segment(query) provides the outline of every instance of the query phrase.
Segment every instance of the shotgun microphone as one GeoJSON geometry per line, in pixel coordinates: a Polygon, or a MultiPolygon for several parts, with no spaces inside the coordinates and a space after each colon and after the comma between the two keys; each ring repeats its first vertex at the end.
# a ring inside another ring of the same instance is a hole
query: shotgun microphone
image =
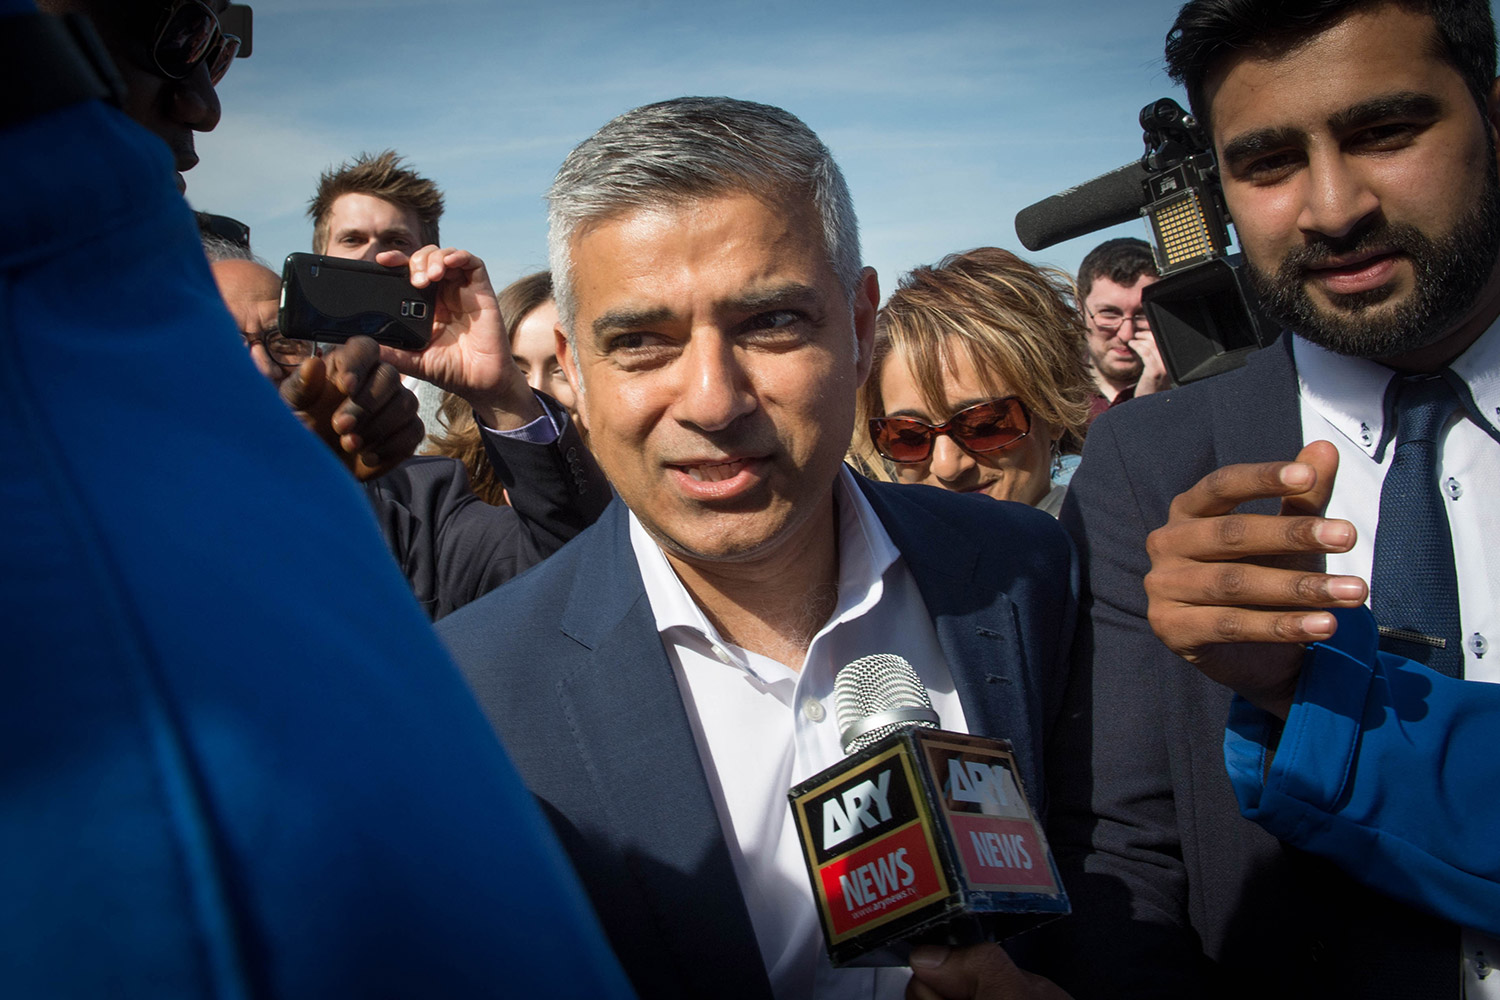
{"type": "Polygon", "coordinates": [[[1138,162],[1132,162],[1022,209],[1015,218],[1015,227],[1019,240],[1028,250],[1038,251],[1069,239],[1139,218],[1142,206],[1147,202],[1145,185],[1152,175],[1138,162]]]}
{"type": "Polygon", "coordinates": [[[792,788],[789,797],[833,966],[905,966],[912,946],[925,943],[963,945],[1003,938],[1070,911],[1043,833],[1025,799],[1010,742],[944,731],[925,689],[909,661],[883,653],[845,665],[835,679],[835,703],[843,748],[848,757],[792,788]]]}

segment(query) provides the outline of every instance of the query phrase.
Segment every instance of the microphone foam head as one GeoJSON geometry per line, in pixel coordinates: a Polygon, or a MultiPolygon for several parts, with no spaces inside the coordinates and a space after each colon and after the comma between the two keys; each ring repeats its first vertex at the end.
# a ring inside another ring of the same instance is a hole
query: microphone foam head
{"type": "Polygon", "coordinates": [[[911,664],[902,657],[891,654],[876,654],[853,661],[840,670],[835,681],[835,706],[844,753],[850,754],[863,749],[890,734],[914,725],[937,729],[939,720],[926,691],[911,664]]]}

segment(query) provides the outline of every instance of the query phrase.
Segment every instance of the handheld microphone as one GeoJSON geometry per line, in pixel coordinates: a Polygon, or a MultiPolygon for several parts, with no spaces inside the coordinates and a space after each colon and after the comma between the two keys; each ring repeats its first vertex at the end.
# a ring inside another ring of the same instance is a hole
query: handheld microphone
{"type": "Polygon", "coordinates": [[[794,787],[788,794],[833,966],[905,966],[912,946],[927,943],[960,946],[1009,936],[1070,911],[1042,830],[1025,799],[1010,742],[944,731],[914,668],[902,657],[884,654],[855,660],[840,671],[835,682],[835,703],[845,759],[794,787]]]}

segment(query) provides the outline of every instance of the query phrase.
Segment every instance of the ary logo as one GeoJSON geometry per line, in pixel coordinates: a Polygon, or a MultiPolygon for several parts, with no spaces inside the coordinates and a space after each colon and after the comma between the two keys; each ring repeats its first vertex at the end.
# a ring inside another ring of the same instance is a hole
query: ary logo
{"type": "Polygon", "coordinates": [[[953,801],[969,802],[1006,809],[1011,805],[1011,788],[1013,781],[1008,771],[998,765],[989,765],[976,761],[963,761],[956,757],[948,761],[949,779],[947,791],[953,801]]]}
{"type": "Polygon", "coordinates": [[[823,849],[827,851],[859,834],[863,829],[875,827],[893,817],[889,803],[890,769],[881,772],[876,780],[866,780],[843,792],[841,798],[831,796],[823,803],[823,849]]]}

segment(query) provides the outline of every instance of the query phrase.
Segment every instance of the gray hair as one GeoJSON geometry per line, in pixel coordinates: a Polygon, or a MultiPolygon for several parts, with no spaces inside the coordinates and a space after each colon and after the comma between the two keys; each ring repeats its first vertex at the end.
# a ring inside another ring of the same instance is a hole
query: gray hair
{"type": "Polygon", "coordinates": [[[739,191],[772,201],[808,198],[820,217],[828,260],[851,302],[859,287],[862,269],[857,222],[846,182],[827,148],[801,120],[780,108],[726,97],[686,97],[639,107],[612,120],[568,154],[549,191],[549,255],[556,303],[571,345],[576,312],[570,244],[581,228],[642,208],[678,204],[739,191]]]}
{"type": "Polygon", "coordinates": [[[226,260],[246,260],[269,267],[267,263],[252,252],[248,246],[213,234],[205,233],[200,235],[202,244],[209,261],[214,263],[226,260]]]}

